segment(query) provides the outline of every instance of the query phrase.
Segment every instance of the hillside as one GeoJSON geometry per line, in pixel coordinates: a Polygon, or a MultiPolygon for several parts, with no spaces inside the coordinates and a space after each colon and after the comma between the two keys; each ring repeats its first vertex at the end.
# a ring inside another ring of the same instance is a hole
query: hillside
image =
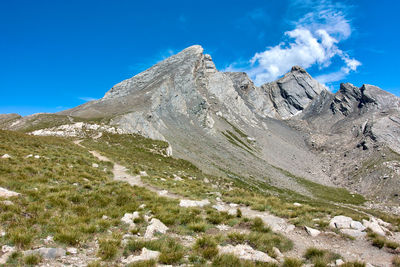
{"type": "Polygon", "coordinates": [[[188,48],[141,73],[114,86],[102,98],[56,114],[43,113],[22,117],[17,114],[0,114],[0,153],[0,177],[2,244],[0,264],[15,266],[34,263],[45,266],[126,266],[152,266],[159,264],[206,266],[299,266],[303,263],[323,267],[340,259],[350,262],[347,266],[363,266],[362,262],[388,267],[399,250],[400,203],[400,102],[398,98],[372,85],[356,86],[344,83],[334,95],[298,66],[276,81],[257,87],[245,73],[226,73],[217,70],[210,55],[204,54],[202,47],[196,45],[188,48]]]}

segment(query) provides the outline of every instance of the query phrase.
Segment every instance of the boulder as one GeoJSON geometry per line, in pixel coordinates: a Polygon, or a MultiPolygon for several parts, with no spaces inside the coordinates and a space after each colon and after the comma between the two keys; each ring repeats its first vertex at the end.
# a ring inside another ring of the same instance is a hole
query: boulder
{"type": "Polygon", "coordinates": [[[340,229],[340,232],[346,235],[348,235],[352,237],[357,238],[365,237],[367,234],[367,233],[360,230],[354,229],[340,229]]]}
{"type": "Polygon", "coordinates": [[[9,258],[16,249],[13,247],[7,245],[3,245],[1,248],[1,250],[3,254],[0,258],[0,263],[1,265],[6,264],[9,258]]]}
{"type": "Polygon", "coordinates": [[[363,231],[367,228],[360,222],[358,221],[352,221],[350,225],[351,228],[356,230],[363,231]]]}
{"type": "Polygon", "coordinates": [[[43,258],[48,259],[55,259],[66,255],[66,250],[61,248],[44,248],[45,247],[36,249],[32,250],[26,251],[24,253],[25,257],[27,255],[38,254],[42,256],[43,258]]]}
{"type": "Polygon", "coordinates": [[[191,200],[187,200],[181,199],[180,202],[179,206],[184,207],[203,207],[210,204],[209,200],[207,199],[206,199],[199,201],[191,200]]]}
{"type": "Polygon", "coordinates": [[[122,259],[122,263],[126,264],[130,264],[135,262],[142,261],[155,260],[159,257],[160,253],[161,252],[150,250],[144,247],[145,248],[142,248],[141,254],[137,256],[129,255],[126,259],[122,259]]]}
{"type": "Polygon", "coordinates": [[[350,229],[351,227],[351,223],[353,222],[352,218],[345,216],[339,215],[341,216],[336,216],[333,218],[331,220],[329,224],[330,227],[334,229],[350,229]]]}
{"type": "Polygon", "coordinates": [[[379,225],[379,223],[373,220],[368,221],[364,220],[363,221],[363,225],[367,228],[368,228],[373,232],[379,235],[384,236],[385,236],[385,232],[383,228],[379,225]]]}
{"type": "Polygon", "coordinates": [[[338,266],[343,265],[345,263],[342,259],[338,259],[335,261],[335,265],[338,266]]]}
{"type": "Polygon", "coordinates": [[[240,244],[235,246],[230,245],[224,246],[218,246],[219,252],[221,254],[232,254],[239,258],[239,259],[246,260],[262,262],[278,263],[277,260],[276,260],[265,253],[257,250],[254,250],[251,246],[247,245],[240,244]]]}
{"type": "Polygon", "coordinates": [[[73,247],[69,247],[66,249],[67,253],[72,254],[73,254],[73,255],[78,253],[78,249],[73,247]]]}
{"type": "Polygon", "coordinates": [[[139,174],[141,176],[148,176],[147,172],[145,171],[140,171],[139,174]]]}
{"type": "Polygon", "coordinates": [[[129,228],[132,229],[136,226],[134,222],[135,219],[140,217],[139,212],[136,211],[132,213],[125,213],[123,217],[121,218],[121,222],[122,222],[129,225],[129,228]]]}
{"type": "Polygon", "coordinates": [[[273,246],[273,251],[276,256],[275,258],[280,262],[283,262],[284,260],[284,256],[278,248],[274,247],[273,246]]]}
{"type": "Polygon", "coordinates": [[[308,234],[313,237],[319,236],[318,235],[322,232],[318,231],[320,230],[314,229],[310,227],[305,226],[305,229],[308,234]]]}
{"type": "Polygon", "coordinates": [[[6,198],[20,195],[20,194],[13,191],[11,191],[7,189],[0,187],[0,197],[6,198]]]}
{"type": "Polygon", "coordinates": [[[169,228],[165,225],[159,220],[155,218],[154,218],[152,219],[151,219],[150,223],[146,230],[144,237],[147,238],[153,238],[155,233],[158,233],[165,234],[166,232],[169,228]]]}

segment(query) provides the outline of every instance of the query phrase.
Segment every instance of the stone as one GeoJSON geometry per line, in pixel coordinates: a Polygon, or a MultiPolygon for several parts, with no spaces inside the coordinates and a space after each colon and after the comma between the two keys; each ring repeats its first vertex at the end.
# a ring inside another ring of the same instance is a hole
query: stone
{"type": "Polygon", "coordinates": [[[172,147],[173,146],[169,145],[166,150],[166,156],[168,157],[172,157],[173,155],[172,147]]]}
{"type": "Polygon", "coordinates": [[[181,199],[180,202],[179,206],[184,207],[203,207],[210,204],[209,200],[207,199],[206,199],[199,201],[191,200],[187,200],[181,199]]]}
{"type": "Polygon", "coordinates": [[[122,263],[127,264],[129,264],[140,261],[157,260],[160,254],[160,252],[150,250],[144,247],[142,250],[140,255],[136,256],[131,255],[126,258],[127,259],[122,259],[122,263]]]}
{"type": "Polygon", "coordinates": [[[339,215],[341,216],[336,216],[330,220],[329,226],[334,229],[347,229],[351,228],[352,218],[345,216],[339,215]]]}
{"type": "Polygon", "coordinates": [[[276,255],[276,258],[280,263],[284,261],[284,256],[278,248],[274,247],[273,246],[273,250],[272,248],[274,254],[276,255]]]}
{"type": "Polygon", "coordinates": [[[7,206],[10,206],[14,204],[12,201],[6,200],[5,201],[1,201],[1,203],[7,206]]]}
{"type": "Polygon", "coordinates": [[[12,254],[15,250],[16,251],[15,247],[12,247],[7,245],[3,245],[1,249],[1,250],[3,254],[0,258],[0,263],[1,265],[6,264],[9,258],[12,254]]]}
{"type": "Polygon", "coordinates": [[[221,225],[217,225],[216,228],[221,231],[228,231],[231,227],[228,226],[223,224],[221,225]]]}
{"type": "Polygon", "coordinates": [[[301,204],[296,202],[292,204],[297,207],[301,207],[303,205],[301,204]]]}
{"type": "Polygon", "coordinates": [[[31,154],[28,155],[24,158],[30,158],[34,156],[31,154]]]}
{"type": "Polygon", "coordinates": [[[305,226],[305,229],[308,234],[313,237],[319,236],[318,235],[322,232],[318,231],[320,230],[314,229],[310,227],[305,226]]]}
{"type": "Polygon", "coordinates": [[[66,254],[66,250],[61,248],[47,248],[43,247],[43,248],[34,249],[34,250],[25,251],[24,254],[25,255],[39,254],[40,255],[44,258],[47,259],[54,259],[65,256],[66,254]]]}
{"type": "Polygon", "coordinates": [[[335,265],[338,266],[343,265],[345,263],[342,259],[338,259],[335,261],[335,265]]]}
{"type": "Polygon", "coordinates": [[[66,250],[67,253],[69,254],[73,254],[73,255],[78,253],[78,249],[73,247],[68,247],[66,250]]]}
{"type": "Polygon", "coordinates": [[[139,213],[136,211],[132,213],[125,213],[123,217],[121,218],[121,222],[125,223],[125,224],[129,225],[129,229],[134,229],[136,226],[134,222],[134,220],[140,217],[139,213]]]}
{"type": "Polygon", "coordinates": [[[0,158],[7,159],[11,158],[11,156],[9,154],[5,154],[0,158]]]}
{"type": "Polygon", "coordinates": [[[36,159],[40,159],[40,155],[35,155],[34,158],[36,159]]]}
{"type": "Polygon", "coordinates": [[[145,171],[140,171],[139,174],[141,176],[148,176],[147,172],[145,171]]]}
{"type": "Polygon", "coordinates": [[[100,166],[96,163],[92,163],[92,167],[97,168],[100,166]]]}
{"type": "Polygon", "coordinates": [[[385,236],[385,232],[382,228],[378,223],[378,222],[371,220],[369,221],[363,220],[363,225],[367,228],[371,230],[373,232],[379,235],[384,236],[385,236]]]}
{"type": "Polygon", "coordinates": [[[350,225],[351,228],[356,230],[363,231],[367,228],[360,222],[358,221],[352,221],[350,225]]]}
{"type": "Polygon", "coordinates": [[[158,233],[165,234],[169,228],[165,225],[159,220],[155,218],[154,218],[152,219],[151,219],[150,223],[147,228],[145,233],[144,238],[153,238],[154,236],[154,234],[158,233]]]}
{"type": "Polygon", "coordinates": [[[16,196],[20,195],[19,193],[12,191],[9,190],[4,188],[0,187],[0,197],[7,198],[16,196]]]}
{"type": "Polygon", "coordinates": [[[263,252],[255,250],[251,247],[251,246],[247,245],[240,244],[235,246],[230,245],[222,246],[218,246],[219,253],[222,254],[232,254],[239,258],[239,259],[253,261],[263,262],[278,263],[275,259],[271,257],[267,254],[263,252]]]}
{"type": "Polygon", "coordinates": [[[44,243],[47,245],[53,242],[54,242],[54,240],[53,236],[47,236],[45,240],[44,238],[44,243]]]}
{"type": "Polygon", "coordinates": [[[366,236],[367,234],[366,232],[362,232],[362,230],[352,229],[340,229],[340,232],[346,235],[348,235],[355,238],[362,238],[366,236]]]}
{"type": "Polygon", "coordinates": [[[163,196],[164,196],[168,195],[168,191],[166,190],[160,190],[162,191],[158,191],[158,195],[163,196]]]}
{"type": "Polygon", "coordinates": [[[181,177],[174,174],[173,174],[175,182],[176,181],[183,181],[183,179],[181,177]]]}

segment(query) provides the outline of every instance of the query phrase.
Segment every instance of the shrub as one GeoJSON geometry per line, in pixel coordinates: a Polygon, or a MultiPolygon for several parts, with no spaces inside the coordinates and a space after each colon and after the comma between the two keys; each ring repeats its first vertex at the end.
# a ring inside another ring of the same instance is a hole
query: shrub
{"type": "Polygon", "coordinates": [[[380,236],[378,236],[372,239],[372,245],[381,249],[382,248],[384,247],[385,243],[385,238],[380,236]]]}
{"type": "Polygon", "coordinates": [[[271,230],[270,228],[265,226],[263,220],[259,217],[255,217],[257,218],[253,219],[253,222],[251,226],[251,229],[254,231],[268,233],[266,232],[271,232],[271,230]]]}
{"type": "Polygon", "coordinates": [[[141,261],[129,264],[128,267],[155,267],[156,265],[156,261],[154,260],[149,260],[145,261],[141,261]]]}
{"type": "Polygon", "coordinates": [[[198,222],[196,223],[192,223],[188,225],[188,228],[193,231],[196,232],[205,232],[207,225],[205,222],[198,222]]]}
{"type": "Polygon", "coordinates": [[[285,258],[284,262],[283,263],[282,267],[300,267],[304,264],[303,263],[300,259],[292,258],[285,258]]]}
{"type": "Polygon", "coordinates": [[[224,255],[220,255],[215,258],[212,263],[212,266],[217,267],[227,267],[238,266],[238,267],[242,266],[240,259],[235,256],[231,254],[222,254],[224,255]]]}
{"type": "Polygon", "coordinates": [[[99,249],[97,255],[103,260],[109,260],[114,258],[118,251],[119,244],[120,242],[116,240],[100,240],[99,245],[99,249]]]}
{"type": "Polygon", "coordinates": [[[308,260],[314,264],[314,266],[319,267],[327,266],[327,264],[337,259],[341,258],[341,256],[335,253],[333,253],[327,250],[322,250],[315,248],[312,247],[307,249],[305,254],[304,257],[308,260]]]}
{"type": "Polygon", "coordinates": [[[400,257],[398,256],[394,256],[392,259],[392,265],[395,267],[400,267],[400,257]]]}
{"type": "Polygon", "coordinates": [[[207,259],[211,259],[215,257],[218,253],[218,250],[216,242],[210,237],[208,236],[204,236],[196,240],[196,242],[193,248],[205,258],[207,259]]]}
{"type": "Polygon", "coordinates": [[[35,265],[39,264],[41,260],[41,256],[37,254],[32,254],[25,256],[23,259],[24,263],[27,265],[35,265]]]}

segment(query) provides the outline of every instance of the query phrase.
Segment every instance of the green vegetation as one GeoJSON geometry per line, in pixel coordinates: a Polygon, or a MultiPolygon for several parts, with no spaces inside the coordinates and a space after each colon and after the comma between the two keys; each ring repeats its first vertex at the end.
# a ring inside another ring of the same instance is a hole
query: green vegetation
{"type": "Polygon", "coordinates": [[[155,260],[149,260],[147,261],[141,261],[134,263],[128,265],[128,267],[153,267],[157,266],[157,265],[155,260]]]}
{"type": "Polygon", "coordinates": [[[204,258],[209,260],[213,258],[218,254],[218,250],[216,241],[212,237],[208,236],[204,236],[196,240],[196,242],[194,246],[194,250],[198,253],[204,258]]]}
{"type": "MultiPolygon", "coordinates": [[[[19,193],[17,197],[9,198],[13,205],[0,202],[0,226],[7,234],[2,239],[5,244],[15,245],[23,249],[27,249],[40,245],[47,236],[53,236],[55,241],[61,245],[76,246],[97,238],[99,242],[98,256],[107,261],[115,259],[123,249],[120,244],[122,230],[127,234],[130,230],[120,220],[124,214],[139,210],[141,204],[147,205],[143,213],[149,211],[169,227],[171,232],[190,234],[199,231],[204,231],[211,226],[206,218],[211,209],[181,208],[178,201],[161,197],[143,188],[133,187],[111,179],[112,163],[102,162],[93,157],[87,150],[73,144],[68,140],[60,138],[31,136],[16,132],[0,131],[0,154],[11,154],[11,159],[0,159],[0,186],[19,193]],[[40,156],[40,158],[26,156],[31,154],[40,156]],[[92,167],[95,162],[99,167],[92,167]]],[[[167,264],[179,262],[183,257],[185,250],[177,241],[168,238],[160,240],[154,248],[161,251],[160,262],[167,264]]],[[[163,167],[168,168],[169,161],[184,169],[195,170],[193,174],[203,178],[202,174],[188,162],[166,158],[156,152],[149,152],[148,159],[153,155],[168,161],[163,167]]],[[[141,217],[135,220],[137,228],[131,231],[143,233],[147,223],[141,217]]],[[[237,219],[232,216],[213,211],[213,214],[224,222],[237,219]]],[[[135,144],[139,147],[146,144],[155,151],[154,143],[148,141],[135,144]]],[[[11,258],[15,263],[20,260],[11,258]]],[[[163,143],[159,146],[164,148],[163,143]]]]}
{"type": "Polygon", "coordinates": [[[303,266],[303,261],[299,259],[293,258],[285,258],[283,263],[282,266],[283,267],[299,267],[303,266]]]}
{"type": "Polygon", "coordinates": [[[183,257],[185,252],[185,248],[179,244],[179,242],[172,238],[164,236],[156,240],[147,241],[143,240],[136,240],[136,239],[129,241],[125,248],[124,254],[127,255],[130,253],[138,252],[144,247],[151,250],[160,251],[161,253],[160,258],[159,256],[159,261],[164,264],[174,264],[178,263],[183,257]]]}
{"type": "Polygon", "coordinates": [[[367,236],[370,241],[371,241],[373,246],[380,248],[380,249],[386,246],[388,248],[394,250],[399,247],[400,247],[400,244],[396,242],[389,240],[385,237],[377,234],[369,230],[367,236]]]}
{"type": "MultiPolygon", "coordinates": [[[[184,160],[176,159],[164,156],[164,151],[169,146],[166,142],[152,140],[136,135],[115,135],[106,133],[98,140],[87,139],[82,144],[92,150],[99,151],[108,157],[124,166],[128,166],[133,174],[145,171],[150,175],[141,178],[146,182],[152,185],[186,197],[197,199],[209,198],[216,191],[222,192],[222,198],[226,201],[250,206],[254,209],[262,211],[266,210],[281,217],[287,218],[296,225],[305,225],[324,229],[329,224],[326,218],[328,214],[332,216],[341,215],[349,216],[356,220],[362,220],[366,216],[351,209],[335,206],[331,201],[355,204],[364,202],[363,198],[357,194],[353,195],[344,189],[323,186],[295,176],[289,173],[284,173],[297,181],[301,181],[303,186],[312,193],[315,197],[307,197],[293,191],[272,186],[265,182],[253,179],[245,178],[224,170],[229,178],[217,177],[205,174],[192,164],[184,160]],[[293,206],[294,202],[304,203],[302,207],[293,206]],[[314,218],[319,218],[318,227],[315,224],[314,218]],[[176,174],[183,180],[175,180],[176,174]],[[216,185],[217,190],[211,186],[216,185]]],[[[217,218],[211,214],[206,218],[210,224],[218,224],[222,222],[222,218],[217,218]]]]}
{"type": "Polygon", "coordinates": [[[118,251],[120,243],[120,238],[119,240],[113,239],[104,239],[99,241],[99,245],[98,256],[103,260],[109,260],[113,259],[116,255],[118,251]]]}
{"type": "Polygon", "coordinates": [[[24,264],[28,265],[29,266],[36,265],[40,263],[42,259],[40,255],[36,254],[32,254],[25,256],[23,259],[24,264]]]}
{"type": "Polygon", "coordinates": [[[336,260],[341,258],[341,256],[335,253],[333,253],[327,250],[322,250],[315,248],[308,248],[305,253],[304,257],[315,266],[328,266],[328,264],[336,260]]]}
{"type": "Polygon", "coordinates": [[[392,259],[392,263],[393,267],[400,267],[400,257],[398,256],[394,256],[392,259]]]}

